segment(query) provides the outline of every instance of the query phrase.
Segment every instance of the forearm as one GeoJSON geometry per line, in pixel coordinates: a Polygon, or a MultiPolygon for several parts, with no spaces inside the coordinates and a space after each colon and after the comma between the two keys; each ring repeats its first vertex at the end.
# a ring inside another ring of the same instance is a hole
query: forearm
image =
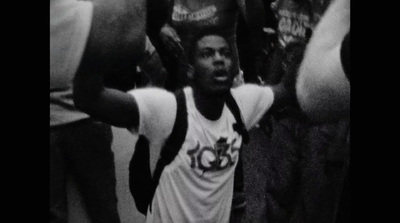
{"type": "Polygon", "coordinates": [[[264,6],[261,0],[237,0],[240,7],[245,9],[241,9],[241,12],[245,14],[244,17],[246,21],[248,27],[253,28],[262,28],[264,24],[265,20],[265,15],[264,6]]]}
{"type": "Polygon", "coordinates": [[[267,74],[265,81],[266,84],[271,85],[279,83],[282,78],[282,77],[284,74],[283,63],[282,63],[284,59],[284,53],[282,49],[278,48],[274,50],[272,54],[270,54],[271,58],[271,60],[267,74]]]}
{"type": "Polygon", "coordinates": [[[274,98],[273,103],[270,109],[269,108],[269,113],[272,114],[289,105],[294,104],[296,99],[293,93],[292,93],[285,87],[283,83],[278,84],[269,86],[272,90],[274,95],[274,98]]]}
{"type": "Polygon", "coordinates": [[[73,97],[75,106],[79,109],[93,117],[111,125],[119,127],[137,127],[138,125],[139,115],[137,105],[135,99],[130,95],[118,90],[105,88],[103,82],[103,76],[101,71],[88,68],[86,59],[81,64],[81,65],[74,79],[73,90],[73,97]]]}
{"type": "Polygon", "coordinates": [[[167,4],[164,5],[169,5],[163,10],[166,10],[167,17],[164,22],[162,26],[162,27],[164,26],[168,26],[172,27],[172,19],[174,3],[174,0],[169,0],[167,4]]]}
{"type": "Polygon", "coordinates": [[[140,64],[138,65],[141,69],[147,76],[152,86],[160,87],[164,87],[165,82],[167,78],[167,72],[163,65],[162,61],[157,52],[154,52],[147,60],[140,64]]]}
{"type": "Polygon", "coordinates": [[[150,82],[150,85],[153,86],[159,87],[163,87],[167,77],[167,72],[163,65],[162,61],[158,53],[149,38],[147,36],[146,41],[146,46],[145,55],[142,60],[138,65],[140,68],[144,73],[150,82]]]}

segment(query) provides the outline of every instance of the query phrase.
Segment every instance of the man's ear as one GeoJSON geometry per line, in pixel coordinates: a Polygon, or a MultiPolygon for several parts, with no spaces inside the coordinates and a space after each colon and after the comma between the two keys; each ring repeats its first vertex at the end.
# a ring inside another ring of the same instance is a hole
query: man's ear
{"type": "Polygon", "coordinates": [[[194,67],[190,64],[188,64],[187,67],[187,75],[189,80],[193,80],[194,74],[194,67]]]}

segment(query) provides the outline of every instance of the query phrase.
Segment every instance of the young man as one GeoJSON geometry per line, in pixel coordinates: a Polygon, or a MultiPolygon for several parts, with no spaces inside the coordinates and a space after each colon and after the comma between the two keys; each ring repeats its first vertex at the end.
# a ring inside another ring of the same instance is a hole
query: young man
{"type": "MultiPolygon", "coordinates": [[[[147,211],[146,222],[229,222],[233,191],[234,173],[237,162],[242,141],[242,137],[234,129],[235,118],[225,103],[228,93],[232,94],[240,109],[245,127],[249,129],[268,111],[279,105],[295,93],[289,94],[283,83],[273,87],[264,87],[253,85],[244,85],[231,90],[234,77],[232,70],[232,53],[227,41],[223,36],[212,31],[200,34],[195,40],[190,52],[190,66],[188,75],[190,82],[190,87],[184,88],[188,118],[188,127],[186,137],[181,149],[175,158],[163,171],[151,205],[151,210],[147,211]],[[219,153],[216,148],[225,148],[219,153]]],[[[151,168],[153,172],[162,146],[171,133],[175,120],[177,109],[177,104],[173,94],[161,89],[139,89],[131,91],[128,94],[103,87],[101,70],[94,71],[91,67],[96,65],[84,62],[82,72],[78,73],[75,79],[74,90],[74,98],[76,106],[93,116],[115,126],[126,127],[133,133],[144,135],[149,141],[151,168]]]]}
{"type": "Polygon", "coordinates": [[[204,29],[214,28],[226,32],[228,42],[232,51],[233,73],[238,75],[234,85],[240,85],[243,81],[243,77],[240,71],[239,55],[236,42],[237,24],[239,13],[241,14],[245,21],[246,26],[251,34],[250,45],[254,52],[262,38],[262,27],[265,15],[264,14],[262,1],[258,0],[171,0],[168,18],[166,22],[162,27],[160,31],[160,39],[170,55],[177,58],[177,68],[176,84],[178,88],[187,86],[188,82],[186,73],[187,71],[187,57],[188,49],[195,36],[204,29]]]}

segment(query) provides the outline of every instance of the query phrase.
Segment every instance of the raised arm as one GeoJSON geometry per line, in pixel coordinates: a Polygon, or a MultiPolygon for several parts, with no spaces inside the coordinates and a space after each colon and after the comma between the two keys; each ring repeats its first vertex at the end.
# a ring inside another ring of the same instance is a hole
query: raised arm
{"type": "Polygon", "coordinates": [[[312,120],[320,122],[335,120],[341,117],[348,115],[350,110],[350,82],[345,75],[340,56],[342,43],[346,34],[350,32],[350,0],[335,0],[328,9],[317,26],[308,46],[306,52],[304,60],[300,68],[299,75],[296,87],[298,100],[301,107],[304,111],[312,120]]]}
{"type": "Polygon", "coordinates": [[[286,106],[290,105],[297,106],[296,89],[295,90],[296,80],[298,73],[299,67],[302,61],[305,48],[305,44],[300,42],[295,42],[287,45],[284,52],[282,56],[282,69],[284,74],[282,78],[278,84],[271,86],[274,93],[274,101],[269,113],[272,113],[286,106]]]}
{"type": "Polygon", "coordinates": [[[140,68],[145,74],[149,82],[149,86],[154,86],[158,87],[163,88],[168,74],[166,70],[158,53],[150,40],[147,36],[146,40],[146,44],[145,55],[139,64],[138,64],[140,68]]]}
{"type": "Polygon", "coordinates": [[[170,0],[168,8],[165,10],[168,10],[168,17],[166,21],[160,30],[159,37],[162,42],[165,46],[168,51],[174,56],[177,57],[181,56],[184,51],[183,47],[181,43],[181,40],[175,28],[173,27],[172,22],[173,10],[174,4],[174,0],[170,0]]]}
{"type": "Polygon", "coordinates": [[[85,51],[81,63],[74,80],[74,85],[73,89],[75,106],[79,109],[100,120],[115,126],[122,127],[137,127],[139,117],[137,105],[134,98],[130,95],[117,90],[105,88],[103,82],[103,74],[136,69],[136,64],[142,56],[145,45],[145,24],[146,10],[145,0],[97,0],[92,2],[94,6],[91,29],[85,51]]]}
{"type": "Polygon", "coordinates": [[[264,6],[262,0],[236,0],[242,14],[245,20],[247,25],[250,29],[255,28],[263,27],[265,20],[265,13],[264,6]]]}

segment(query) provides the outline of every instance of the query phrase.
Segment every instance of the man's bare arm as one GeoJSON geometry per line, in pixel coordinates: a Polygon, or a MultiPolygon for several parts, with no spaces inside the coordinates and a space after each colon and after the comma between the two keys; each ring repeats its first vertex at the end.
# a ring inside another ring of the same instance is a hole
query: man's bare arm
{"type": "Polygon", "coordinates": [[[298,74],[299,67],[303,59],[303,55],[305,48],[305,44],[300,42],[296,43],[291,43],[287,45],[285,51],[282,56],[282,63],[281,61],[282,70],[284,74],[281,79],[279,83],[271,86],[274,93],[274,102],[269,112],[272,113],[281,109],[287,106],[298,106],[296,95],[296,91],[295,87],[298,74]]]}
{"type": "Polygon", "coordinates": [[[335,120],[341,117],[348,115],[350,110],[350,82],[346,77],[340,59],[340,54],[341,44],[345,35],[350,31],[350,0],[335,0],[328,9],[317,26],[308,46],[302,63],[299,71],[299,75],[296,86],[297,95],[299,103],[304,111],[312,120],[320,122],[335,120]]]}
{"type": "Polygon", "coordinates": [[[122,127],[138,127],[139,113],[135,99],[130,95],[120,91],[103,87],[103,74],[136,69],[136,64],[142,56],[145,44],[145,28],[146,6],[144,0],[97,0],[93,2],[94,7],[91,30],[84,54],[78,71],[74,80],[74,100],[75,106],[95,118],[115,126],[122,127]]]}
{"type": "Polygon", "coordinates": [[[156,49],[153,45],[150,39],[147,36],[146,41],[146,45],[145,56],[138,65],[142,71],[146,76],[145,78],[149,81],[148,85],[150,86],[154,86],[162,88],[164,87],[168,74],[158,53],[156,49]]]}

